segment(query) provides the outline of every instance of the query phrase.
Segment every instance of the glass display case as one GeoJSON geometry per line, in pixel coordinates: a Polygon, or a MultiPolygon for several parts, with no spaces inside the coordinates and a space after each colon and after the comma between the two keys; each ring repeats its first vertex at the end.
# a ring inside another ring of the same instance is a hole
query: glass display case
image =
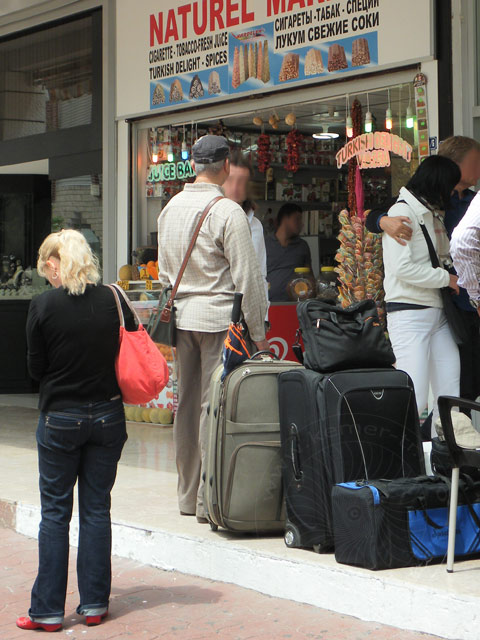
{"type": "Polygon", "coordinates": [[[158,304],[161,293],[163,288],[160,282],[149,280],[119,280],[117,283],[126,293],[136,312],[144,326],[148,324],[152,311],[158,304]]]}

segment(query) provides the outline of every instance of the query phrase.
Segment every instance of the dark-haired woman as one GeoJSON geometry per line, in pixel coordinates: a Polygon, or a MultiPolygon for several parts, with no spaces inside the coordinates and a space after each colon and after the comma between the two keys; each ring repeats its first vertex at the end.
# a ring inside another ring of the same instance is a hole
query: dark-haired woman
{"type": "Polygon", "coordinates": [[[426,159],[419,167],[406,186],[401,189],[398,200],[389,211],[388,216],[402,216],[409,219],[413,237],[403,246],[385,233],[382,239],[385,271],[385,286],[388,329],[396,359],[396,367],[405,371],[411,376],[415,387],[418,410],[420,414],[427,408],[429,391],[431,385],[435,403],[432,425],[438,416],[437,399],[439,395],[459,395],[460,363],[458,348],[451,334],[443,308],[440,288],[449,287],[458,295],[457,278],[444,268],[433,268],[422,227],[424,225],[435,247],[441,264],[450,265],[449,243],[443,222],[443,211],[448,204],[452,190],[460,179],[460,171],[457,164],[445,157],[433,156],[426,159]]]}

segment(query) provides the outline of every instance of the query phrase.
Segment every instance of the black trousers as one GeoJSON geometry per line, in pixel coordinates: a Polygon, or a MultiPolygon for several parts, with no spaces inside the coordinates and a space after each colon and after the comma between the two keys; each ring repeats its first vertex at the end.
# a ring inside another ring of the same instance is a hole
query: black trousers
{"type": "Polygon", "coordinates": [[[461,312],[469,332],[470,337],[468,343],[459,347],[461,364],[460,387],[460,396],[466,399],[475,400],[480,394],[480,319],[477,313],[462,310],[461,312]]]}

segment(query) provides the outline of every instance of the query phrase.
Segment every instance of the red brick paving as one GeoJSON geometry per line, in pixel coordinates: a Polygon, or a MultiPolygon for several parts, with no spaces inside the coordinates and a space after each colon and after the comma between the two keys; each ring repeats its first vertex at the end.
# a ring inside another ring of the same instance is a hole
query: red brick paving
{"type": "MultiPolygon", "coordinates": [[[[77,597],[75,570],[75,549],[71,550],[70,573],[64,629],[51,637],[73,640],[104,640],[109,639],[152,640],[159,638],[170,640],[205,640],[215,637],[224,640],[304,640],[433,640],[433,636],[404,631],[373,623],[369,623],[309,606],[269,597],[247,589],[172,572],[167,572],[120,558],[113,558],[113,582],[109,617],[101,626],[87,628],[83,618],[76,615],[77,597]]],[[[29,604],[29,592],[36,574],[37,552],[36,541],[0,526],[0,640],[9,640],[48,637],[43,631],[22,631],[15,626],[16,617],[27,614],[29,604]]]]}

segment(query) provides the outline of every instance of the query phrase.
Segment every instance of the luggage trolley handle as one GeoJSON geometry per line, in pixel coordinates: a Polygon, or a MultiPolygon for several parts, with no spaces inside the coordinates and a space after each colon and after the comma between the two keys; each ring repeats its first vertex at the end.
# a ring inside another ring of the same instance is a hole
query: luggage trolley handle
{"type": "Polygon", "coordinates": [[[300,467],[300,462],[298,442],[298,428],[293,422],[290,426],[290,456],[293,470],[294,478],[297,484],[297,489],[300,488],[300,485],[303,480],[303,472],[300,467]]]}

